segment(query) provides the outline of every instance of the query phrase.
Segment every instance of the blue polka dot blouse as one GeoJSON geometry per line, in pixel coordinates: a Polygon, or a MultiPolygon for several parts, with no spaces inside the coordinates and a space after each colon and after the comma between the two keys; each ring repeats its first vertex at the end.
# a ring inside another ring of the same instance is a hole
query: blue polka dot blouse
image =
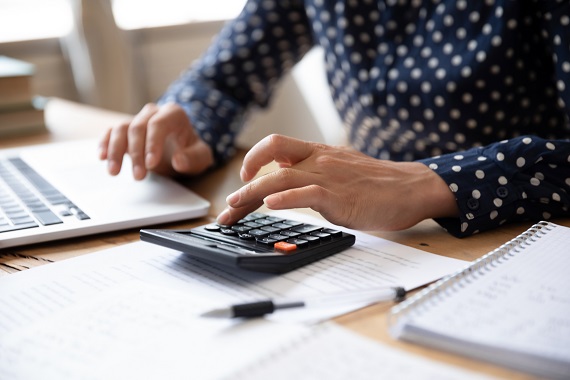
{"type": "Polygon", "coordinates": [[[462,236],[493,228],[509,221],[535,221],[570,215],[570,120],[570,0],[249,0],[239,16],[226,24],[205,54],[173,83],[158,103],[176,102],[185,109],[201,137],[213,147],[218,163],[234,154],[234,138],[242,126],[248,109],[267,106],[278,80],[316,44],[325,50],[326,69],[331,94],[354,148],[379,159],[418,161],[425,163],[446,181],[457,200],[460,217],[436,220],[453,235],[462,236]]]}

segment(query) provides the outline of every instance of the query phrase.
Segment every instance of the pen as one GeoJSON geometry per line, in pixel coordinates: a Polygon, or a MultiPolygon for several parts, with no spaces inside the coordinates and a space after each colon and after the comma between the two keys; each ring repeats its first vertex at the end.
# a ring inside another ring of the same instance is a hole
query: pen
{"type": "Polygon", "coordinates": [[[228,307],[211,310],[201,315],[205,317],[224,318],[253,317],[257,317],[272,313],[278,310],[285,309],[344,304],[355,303],[363,303],[370,304],[383,301],[400,301],[404,299],[407,291],[402,287],[382,287],[380,288],[372,288],[334,293],[310,297],[302,300],[294,299],[272,300],[271,299],[234,305],[228,307]]]}

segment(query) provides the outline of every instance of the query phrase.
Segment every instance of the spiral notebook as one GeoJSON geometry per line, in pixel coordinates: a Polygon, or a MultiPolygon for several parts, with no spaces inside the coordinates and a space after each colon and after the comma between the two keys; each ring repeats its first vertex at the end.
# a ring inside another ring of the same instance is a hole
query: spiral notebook
{"type": "Polygon", "coordinates": [[[547,222],[540,222],[514,239],[470,264],[463,270],[441,280],[392,309],[389,316],[390,332],[394,337],[445,350],[537,375],[543,378],[570,378],[570,228],[547,222]]]}

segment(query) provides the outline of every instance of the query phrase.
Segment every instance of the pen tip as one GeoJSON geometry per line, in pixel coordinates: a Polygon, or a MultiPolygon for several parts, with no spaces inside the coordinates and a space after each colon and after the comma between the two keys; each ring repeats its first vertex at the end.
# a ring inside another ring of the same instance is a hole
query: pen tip
{"type": "Polygon", "coordinates": [[[201,313],[201,317],[214,318],[229,318],[233,317],[233,316],[229,310],[225,309],[216,309],[208,311],[202,314],[201,313]]]}

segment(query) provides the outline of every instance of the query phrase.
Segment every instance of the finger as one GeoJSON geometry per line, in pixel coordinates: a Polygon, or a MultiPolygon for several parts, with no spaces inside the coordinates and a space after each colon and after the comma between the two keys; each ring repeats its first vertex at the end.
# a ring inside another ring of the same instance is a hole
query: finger
{"type": "Polygon", "coordinates": [[[333,193],[318,185],[310,185],[300,188],[287,190],[285,191],[269,195],[263,201],[264,205],[270,209],[277,210],[299,208],[310,208],[317,212],[329,215],[335,215],[339,205],[331,199],[335,198],[333,193]]]}
{"type": "Polygon", "coordinates": [[[173,155],[171,164],[174,170],[179,173],[192,174],[199,174],[213,164],[214,160],[213,153],[210,147],[201,140],[198,141],[186,148],[177,152],[173,155]]]}
{"type": "Polygon", "coordinates": [[[231,225],[236,223],[250,213],[258,209],[264,202],[260,201],[255,204],[251,204],[245,207],[234,208],[229,206],[224,210],[220,214],[217,218],[217,223],[224,225],[231,225]]]}
{"type": "Polygon", "coordinates": [[[109,132],[109,141],[107,149],[108,172],[112,175],[116,175],[120,172],[124,156],[127,151],[127,133],[130,122],[125,122],[113,128],[109,132]]]}
{"type": "Polygon", "coordinates": [[[150,120],[158,111],[158,105],[151,103],[144,106],[131,122],[127,133],[128,137],[128,152],[131,158],[133,170],[133,175],[135,179],[139,180],[145,177],[147,172],[147,169],[145,165],[145,147],[147,128],[150,120]]]}
{"type": "Polygon", "coordinates": [[[108,147],[109,145],[112,128],[109,128],[105,133],[100,140],[98,148],[99,150],[99,159],[102,160],[106,160],[108,155],[108,147]]]}
{"type": "Polygon", "coordinates": [[[269,195],[263,199],[263,203],[269,208],[273,210],[313,207],[319,208],[320,203],[321,205],[323,199],[329,198],[329,192],[322,187],[317,185],[311,185],[300,188],[291,189],[269,195]]]}
{"type": "Polygon", "coordinates": [[[264,138],[252,148],[245,156],[240,174],[242,180],[247,181],[251,180],[263,166],[275,160],[281,167],[288,167],[303,160],[311,155],[318,144],[310,143],[282,135],[274,134],[264,138]]]}
{"type": "Polygon", "coordinates": [[[272,194],[264,198],[263,202],[266,207],[272,210],[278,210],[300,208],[310,208],[319,213],[330,222],[339,225],[346,225],[348,220],[343,207],[349,206],[342,201],[334,193],[319,185],[311,185],[303,187],[284,191],[272,194]]]}
{"type": "Polygon", "coordinates": [[[320,182],[315,174],[290,168],[283,168],[267,174],[245,185],[227,197],[226,200],[229,206],[236,208],[245,207],[251,204],[256,204],[271,194],[287,190],[306,186],[320,182]]]}
{"type": "Polygon", "coordinates": [[[180,106],[173,104],[167,104],[160,107],[160,108],[149,123],[147,132],[146,141],[145,161],[147,168],[152,169],[158,166],[164,154],[169,136],[175,135],[174,144],[175,144],[174,151],[181,147],[183,148],[187,147],[194,133],[187,115],[180,106]]]}

